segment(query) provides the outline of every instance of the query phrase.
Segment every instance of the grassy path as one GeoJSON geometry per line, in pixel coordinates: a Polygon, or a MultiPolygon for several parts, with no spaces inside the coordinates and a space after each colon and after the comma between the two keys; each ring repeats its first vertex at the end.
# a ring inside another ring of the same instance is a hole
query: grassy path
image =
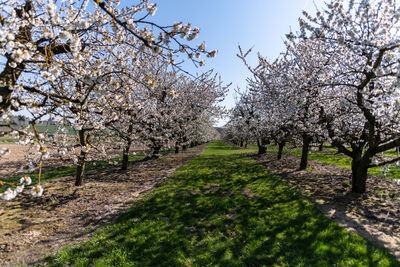
{"type": "Polygon", "coordinates": [[[189,163],[176,171],[172,177],[135,205],[115,222],[99,231],[94,238],[77,247],[65,248],[54,258],[47,259],[48,263],[57,266],[71,265],[76,266],[229,266],[334,266],[400,266],[398,262],[386,251],[372,247],[358,235],[348,232],[318,212],[311,204],[290,188],[279,178],[270,174],[265,168],[242,154],[243,150],[234,149],[221,142],[216,142],[189,163]]]}

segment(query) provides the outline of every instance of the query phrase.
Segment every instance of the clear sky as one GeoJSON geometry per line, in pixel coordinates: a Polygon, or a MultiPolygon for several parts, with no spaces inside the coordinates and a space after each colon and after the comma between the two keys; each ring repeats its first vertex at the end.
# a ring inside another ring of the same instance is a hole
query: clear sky
{"type": "MultiPolygon", "coordinates": [[[[227,83],[233,83],[223,105],[229,108],[234,107],[234,90],[238,87],[244,91],[246,87],[246,79],[250,74],[237,55],[239,43],[246,50],[254,46],[250,61],[254,66],[257,62],[256,57],[257,51],[269,59],[273,60],[284,50],[283,43],[283,37],[291,30],[296,31],[298,27],[298,19],[304,9],[314,14],[315,6],[323,7],[323,0],[252,0],[247,1],[239,0],[205,0],[201,1],[177,0],[153,0],[152,2],[157,3],[158,9],[152,20],[165,25],[180,21],[184,23],[190,22],[201,29],[199,37],[194,42],[198,43],[205,41],[208,49],[218,49],[219,53],[216,58],[206,60],[206,66],[197,70],[191,66],[189,68],[191,72],[196,72],[204,71],[210,68],[221,74],[223,80],[227,83]]],[[[217,126],[224,124],[221,120],[217,126]]]]}

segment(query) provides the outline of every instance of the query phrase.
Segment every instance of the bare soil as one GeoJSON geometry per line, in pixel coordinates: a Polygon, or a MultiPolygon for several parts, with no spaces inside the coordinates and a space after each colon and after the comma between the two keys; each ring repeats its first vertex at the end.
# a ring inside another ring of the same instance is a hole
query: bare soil
{"type": "Polygon", "coordinates": [[[45,192],[42,198],[32,198],[28,196],[18,196],[13,202],[2,202],[0,209],[0,266],[31,265],[40,259],[43,255],[55,253],[62,246],[75,244],[90,238],[99,227],[111,222],[145,194],[171,175],[175,169],[187,163],[204,149],[205,145],[190,149],[183,153],[166,155],[157,160],[151,160],[132,163],[128,171],[120,171],[118,166],[88,172],[83,187],[73,187],[73,177],[66,177],[49,182],[44,185],[45,192]]]}
{"type": "Polygon", "coordinates": [[[11,153],[7,155],[3,156],[0,157],[0,177],[6,177],[13,176],[17,174],[19,169],[23,163],[24,162],[24,158],[27,153],[29,149],[27,146],[24,146],[16,144],[2,144],[0,147],[5,147],[9,149],[10,149],[11,153]]]}
{"type": "Polygon", "coordinates": [[[254,159],[265,166],[271,171],[280,176],[299,191],[306,197],[315,203],[317,208],[326,215],[347,229],[358,233],[374,245],[385,248],[388,250],[400,260],[400,187],[389,180],[375,176],[369,176],[367,182],[367,192],[363,194],[352,193],[349,184],[351,174],[350,170],[333,165],[315,161],[309,160],[309,166],[306,170],[300,171],[298,169],[300,158],[292,155],[283,155],[282,160],[277,160],[277,153],[267,153],[264,155],[253,155],[254,159]]]}

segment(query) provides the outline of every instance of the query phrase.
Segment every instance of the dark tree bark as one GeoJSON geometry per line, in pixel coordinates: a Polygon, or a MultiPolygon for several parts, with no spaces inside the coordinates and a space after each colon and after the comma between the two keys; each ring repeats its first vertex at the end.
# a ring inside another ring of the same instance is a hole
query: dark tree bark
{"type": "Polygon", "coordinates": [[[179,152],[179,146],[175,146],[175,154],[178,154],[179,152]]]}
{"type": "Polygon", "coordinates": [[[319,145],[318,149],[321,153],[323,150],[323,143],[322,141],[319,145]]]}
{"type": "Polygon", "coordinates": [[[131,136],[133,132],[133,126],[134,125],[130,124],[128,130],[126,137],[125,135],[126,140],[126,144],[123,150],[123,154],[122,165],[121,170],[126,170],[128,169],[129,157],[129,152],[132,142],[131,136]]]}
{"type": "Polygon", "coordinates": [[[282,157],[283,149],[286,143],[287,142],[282,141],[284,142],[279,142],[278,145],[278,154],[277,158],[279,161],[282,157]]]}
{"type": "Polygon", "coordinates": [[[160,153],[159,155],[161,148],[161,146],[156,146],[152,148],[152,153],[151,158],[155,159],[160,157],[160,153]]]}
{"type": "MultiPolygon", "coordinates": [[[[87,152],[86,152],[81,149],[80,155],[78,158],[77,172],[76,173],[75,186],[81,186],[83,183],[85,172],[86,158],[87,152]]],[[[87,144],[87,137],[85,133],[85,130],[79,130],[78,134],[80,146],[84,148],[87,144]]]]}
{"type": "Polygon", "coordinates": [[[368,171],[368,167],[369,163],[365,162],[365,160],[359,160],[361,161],[355,160],[353,158],[352,165],[352,192],[357,193],[365,193],[366,191],[366,183],[368,171]]]}
{"type": "Polygon", "coordinates": [[[132,143],[133,142],[129,139],[126,145],[123,150],[123,156],[122,165],[121,169],[123,170],[127,170],[128,169],[129,157],[129,151],[132,143]]]}
{"type": "Polygon", "coordinates": [[[243,139],[241,139],[240,142],[240,147],[243,147],[244,143],[243,139]]]}
{"type": "Polygon", "coordinates": [[[257,142],[258,150],[258,154],[260,155],[265,154],[267,150],[266,151],[266,146],[265,146],[267,143],[265,139],[258,139],[257,142]]]}
{"type": "Polygon", "coordinates": [[[80,186],[84,183],[83,182],[85,171],[85,167],[86,163],[84,162],[82,162],[77,165],[76,179],[75,182],[75,186],[80,186]]]}
{"type": "Polygon", "coordinates": [[[306,134],[303,134],[303,139],[302,152],[300,165],[299,170],[305,170],[307,167],[308,163],[308,159],[309,147],[312,140],[313,139],[306,134]]]}
{"type": "MultiPolygon", "coordinates": [[[[11,55],[7,52],[6,57],[7,60],[4,68],[0,74],[0,80],[2,85],[0,87],[0,95],[3,100],[0,104],[0,112],[7,109],[11,106],[11,95],[13,91],[10,88],[16,84],[18,80],[26,66],[24,62],[18,63],[17,68],[12,68],[9,63],[17,63],[13,59],[11,55]]],[[[27,43],[31,41],[32,37],[31,26],[26,26],[24,27],[20,27],[15,37],[16,40],[21,43],[27,43]]],[[[15,13],[18,19],[23,19],[23,14],[32,10],[33,5],[31,0],[26,0],[24,5],[23,10],[15,8],[15,13]]]]}
{"type": "Polygon", "coordinates": [[[351,165],[352,171],[352,192],[357,193],[365,193],[366,191],[366,182],[368,175],[368,169],[371,162],[371,160],[368,156],[367,158],[366,155],[362,156],[362,148],[355,149],[353,146],[352,157],[352,161],[351,165]]]}
{"type": "Polygon", "coordinates": [[[188,141],[189,141],[187,137],[185,135],[183,138],[183,143],[184,143],[186,144],[182,146],[182,151],[187,151],[188,147],[188,141]]]}

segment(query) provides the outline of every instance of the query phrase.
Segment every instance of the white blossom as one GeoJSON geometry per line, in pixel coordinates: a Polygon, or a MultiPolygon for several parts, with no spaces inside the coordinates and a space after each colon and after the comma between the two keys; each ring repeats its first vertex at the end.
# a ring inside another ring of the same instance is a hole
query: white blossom
{"type": "Polygon", "coordinates": [[[33,197],[41,197],[43,193],[43,189],[42,186],[38,185],[33,187],[32,188],[30,192],[33,197]]]}

